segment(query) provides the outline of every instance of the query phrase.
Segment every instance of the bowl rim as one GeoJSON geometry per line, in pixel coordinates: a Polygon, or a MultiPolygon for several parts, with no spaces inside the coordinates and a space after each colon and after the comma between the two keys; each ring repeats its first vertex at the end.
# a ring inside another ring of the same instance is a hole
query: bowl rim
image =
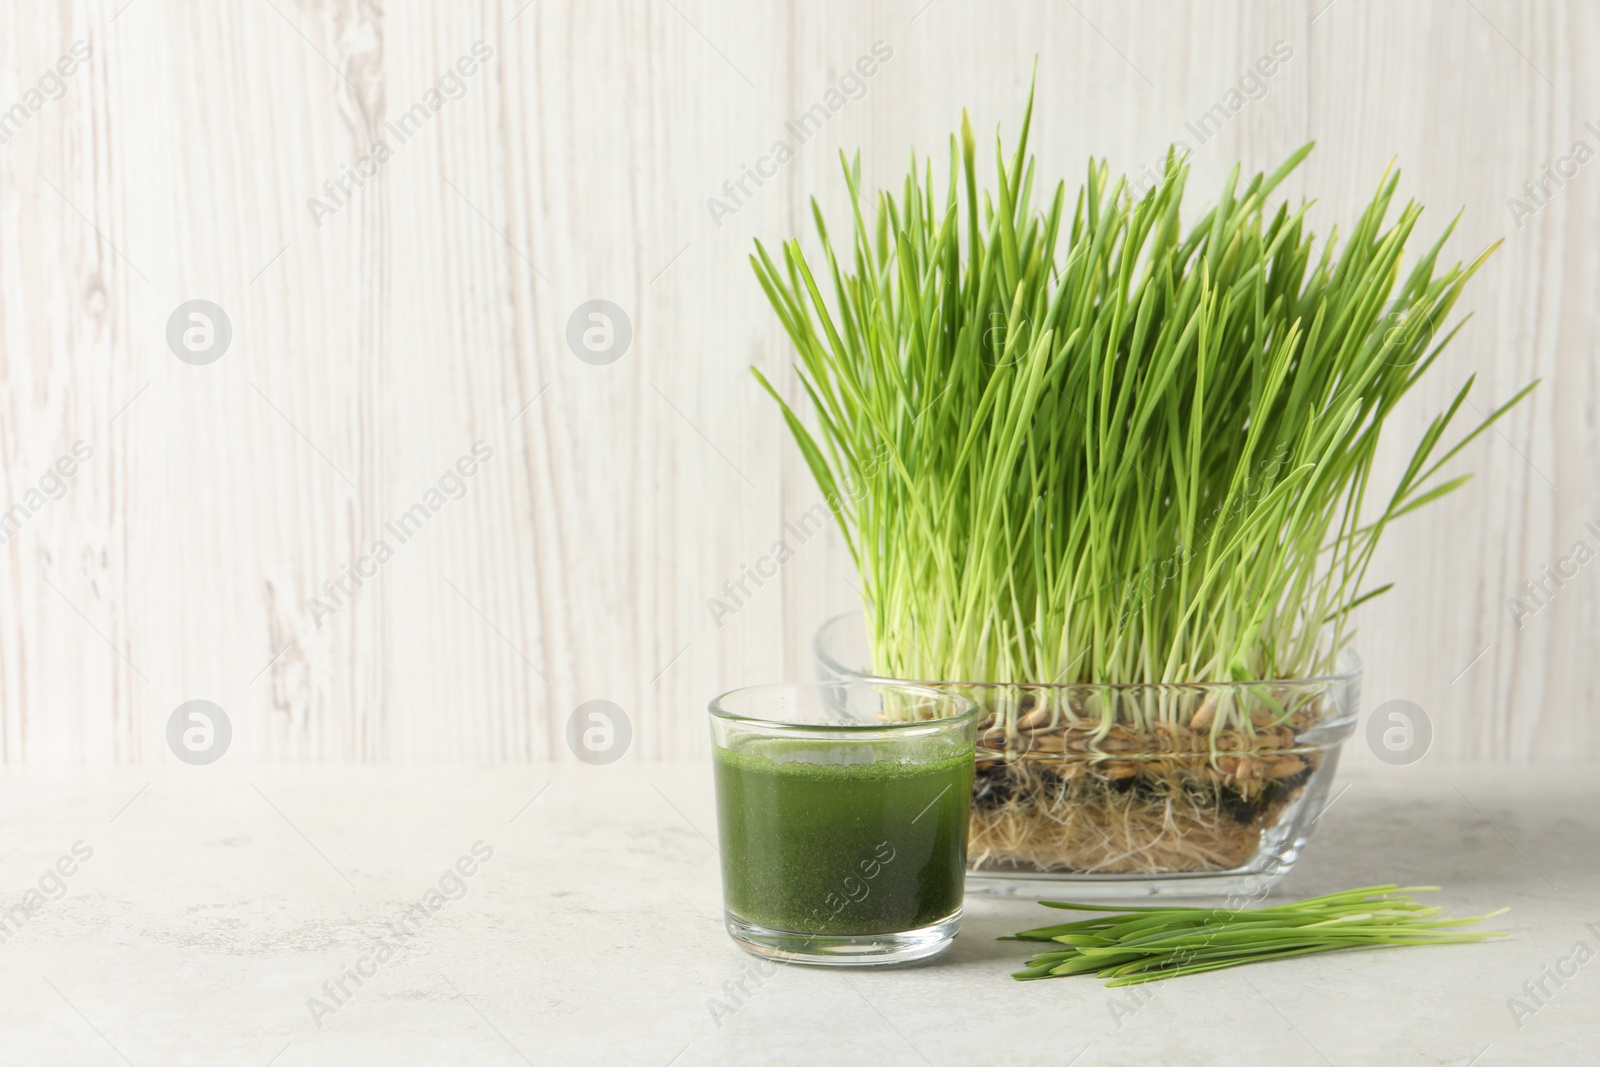
{"type": "Polygon", "coordinates": [[[1339,651],[1336,662],[1338,669],[1330,673],[1307,676],[1236,681],[1196,682],[1127,682],[1121,683],[1073,682],[1061,683],[899,679],[867,674],[839,663],[826,647],[826,639],[835,626],[853,618],[861,618],[860,612],[848,611],[830,617],[818,627],[812,639],[812,652],[818,664],[836,675],[839,682],[864,682],[944,689],[948,687],[1066,691],[1079,690],[1107,691],[1170,690],[1207,692],[1267,687],[1349,684],[1360,680],[1364,669],[1361,658],[1349,644],[1339,651]]]}

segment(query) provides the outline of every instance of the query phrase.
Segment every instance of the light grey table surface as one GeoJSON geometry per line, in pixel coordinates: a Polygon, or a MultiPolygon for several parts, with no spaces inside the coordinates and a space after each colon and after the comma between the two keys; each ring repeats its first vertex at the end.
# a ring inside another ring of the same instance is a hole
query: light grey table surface
{"type": "Polygon", "coordinates": [[[1443,885],[1440,902],[1462,915],[1510,905],[1505,943],[1347,954],[1220,972],[1125,992],[1086,978],[1020,984],[1008,979],[1027,947],[994,939],[1044,917],[1033,902],[970,897],[963,934],[942,958],[897,970],[783,968],[760,980],[723,931],[708,767],[624,762],[607,767],[251,769],[226,765],[153,771],[12,771],[0,776],[0,908],[11,908],[42,887],[31,914],[12,913],[0,947],[0,1064],[64,1064],[634,1064],[657,1067],[744,1063],[935,1064],[1578,1064],[1600,1062],[1600,807],[1594,766],[1385,768],[1343,773],[1340,795],[1278,897],[1384,882],[1443,885]]]}

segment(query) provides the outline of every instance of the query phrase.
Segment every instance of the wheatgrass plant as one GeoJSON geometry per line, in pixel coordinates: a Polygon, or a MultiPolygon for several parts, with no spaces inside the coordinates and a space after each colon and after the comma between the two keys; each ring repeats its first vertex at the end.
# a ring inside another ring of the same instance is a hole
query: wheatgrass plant
{"type": "Polygon", "coordinates": [[[994,192],[980,191],[971,120],[951,139],[946,194],[937,198],[933,161],[913,162],[901,193],[862,197],[859,158],[843,165],[853,213],[848,258],[842,262],[814,200],[824,268],[817,272],[794,240],[775,258],[758,241],[751,265],[799,354],[798,371],[821,431],[814,434],[764,377],[819,485],[832,501],[861,577],[875,671],[893,678],[983,682],[1194,683],[1306,677],[1326,670],[1348,639],[1350,609],[1388,588],[1363,586],[1374,549],[1391,522],[1459,487],[1468,475],[1439,480],[1441,468],[1529,391],[1523,390],[1447,448],[1443,440],[1474,382],[1470,377],[1422,436],[1400,481],[1377,507],[1367,507],[1379,437],[1387,420],[1456,333],[1440,331],[1463,288],[1493,248],[1466,266],[1439,262],[1450,228],[1406,271],[1401,256],[1423,209],[1410,201],[1389,221],[1400,173],[1390,168],[1341,246],[1335,234],[1319,245],[1304,223],[1309,204],[1270,206],[1275,190],[1312,149],[1308,143],[1276,170],[1241,183],[1236,166],[1213,205],[1186,229],[1179,216],[1190,168],[1170,153],[1161,183],[1140,197],[1095,161],[1072,202],[1063,183],[1036,206],[1034,160],[1026,153],[1032,98],[1010,161],[996,136],[994,192]]]}

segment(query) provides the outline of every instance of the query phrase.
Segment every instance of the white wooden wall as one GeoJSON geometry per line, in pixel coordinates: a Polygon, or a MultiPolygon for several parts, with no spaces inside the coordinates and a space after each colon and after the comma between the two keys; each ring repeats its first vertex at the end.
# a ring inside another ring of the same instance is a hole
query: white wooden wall
{"type": "Polygon", "coordinates": [[[965,104],[980,129],[1016,130],[1034,52],[1041,56],[1035,142],[1044,174],[1078,180],[1090,152],[1132,171],[1181,138],[1196,148],[1194,191],[1208,194],[1233,161],[1268,168],[1308,138],[1319,143],[1292,192],[1319,197],[1318,229],[1349,220],[1395,156],[1405,190],[1431,206],[1423,238],[1465,208],[1454,249],[1462,257],[1506,239],[1463,303],[1477,316],[1394,430],[1410,437],[1469,373],[1484,411],[1536,375],[1546,386],[1464,459],[1479,477],[1457,496],[1395,531],[1379,567],[1399,588],[1365,612],[1366,706],[1401,697],[1425,708],[1436,731],[1432,758],[1594,758],[1600,566],[1588,565],[1519,630],[1505,601],[1600,525],[1597,316],[1600,283],[1600,161],[1585,166],[1519,227],[1506,201],[1581,140],[1600,151],[1600,8],[1583,0],[1281,3],[643,0],[634,3],[98,0],[0,9],[0,107],[20,100],[81,39],[93,55],[0,149],[0,509],[17,502],[80,439],[94,455],[0,552],[0,762],[170,762],[163,729],[179,702],[205,697],[227,709],[235,732],[230,760],[419,762],[568,759],[563,724],[581,701],[610,699],[633,719],[632,758],[703,756],[705,699],[727,686],[810,675],[808,640],[818,621],[855,603],[848,560],[834,534],[813,540],[736,614],[716,625],[706,604],[818,497],[748,363],[793,386],[786,346],[744,260],[752,242],[809,231],[806,197],[815,192],[843,226],[837,151],[859,147],[872,182],[899,182],[910,147],[941,154],[965,104]],[[317,625],[305,604],[481,439],[494,455],[344,609],[317,625]],[[494,56],[333,216],[316,219],[306,205],[481,40],[494,56]],[[893,54],[851,100],[730,218],[707,206],[880,40],[893,54]],[[208,367],[179,362],[164,340],[172,310],[197,297],[217,302],[232,320],[232,347],[208,367]],[[632,320],[632,345],[609,366],[580,362],[564,341],[569,314],[589,299],[613,300],[632,320]],[[1293,53],[1215,137],[1198,145],[1185,130],[1279,42],[1293,53]]]}

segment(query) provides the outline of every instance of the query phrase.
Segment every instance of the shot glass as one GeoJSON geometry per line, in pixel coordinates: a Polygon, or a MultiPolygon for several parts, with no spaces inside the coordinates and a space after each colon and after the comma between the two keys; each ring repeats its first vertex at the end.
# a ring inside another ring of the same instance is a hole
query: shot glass
{"type": "Polygon", "coordinates": [[[930,956],[949,946],[960,926],[978,708],[969,697],[922,686],[852,681],[755,686],[726,693],[710,703],[726,927],[733,940],[755,955],[784,961],[834,965],[894,964],[930,956]]]}

